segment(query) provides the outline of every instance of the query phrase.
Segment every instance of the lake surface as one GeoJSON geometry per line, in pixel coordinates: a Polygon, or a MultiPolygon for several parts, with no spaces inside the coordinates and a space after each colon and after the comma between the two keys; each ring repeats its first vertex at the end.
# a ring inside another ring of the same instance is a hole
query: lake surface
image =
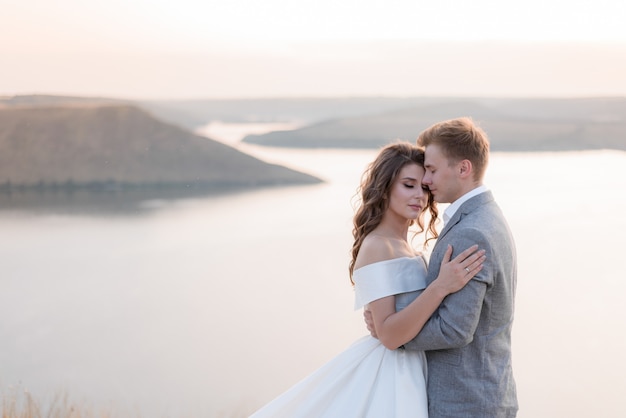
{"type": "MultiPolygon", "coordinates": [[[[166,417],[243,417],[302,378],[366,333],[360,313],[352,310],[353,296],[347,272],[351,242],[352,198],[364,167],[377,153],[372,150],[289,150],[238,144],[238,135],[223,140],[264,159],[309,172],[326,180],[325,184],[256,190],[222,195],[175,198],[149,196],[122,210],[109,210],[119,204],[115,198],[67,209],[59,204],[38,208],[34,205],[3,207],[0,213],[2,268],[0,299],[0,386],[3,392],[26,389],[43,402],[65,392],[71,399],[123,416],[166,417]]],[[[626,221],[626,178],[622,169],[626,163],[626,153],[610,151],[597,152],[493,154],[486,180],[509,220],[517,242],[520,265],[513,349],[521,418],[586,417],[626,417],[626,406],[621,399],[626,382],[626,365],[622,356],[626,349],[625,271],[622,266],[626,221]]],[[[72,196],[67,201],[89,201],[72,196]]],[[[219,137],[215,126],[208,131],[219,137]]]]}

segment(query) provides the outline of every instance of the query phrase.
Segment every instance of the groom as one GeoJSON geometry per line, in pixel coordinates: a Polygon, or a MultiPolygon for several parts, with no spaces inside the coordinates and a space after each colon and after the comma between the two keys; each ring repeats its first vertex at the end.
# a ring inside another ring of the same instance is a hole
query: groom
{"type": "MultiPolygon", "coordinates": [[[[486,134],[467,117],[437,123],[419,134],[417,143],[425,148],[425,174],[422,183],[430,189],[435,201],[450,204],[443,214],[444,225],[430,258],[427,282],[432,282],[438,276],[442,258],[449,243],[457,253],[474,244],[487,251],[483,269],[462,290],[447,297],[416,337],[405,345],[406,349],[427,351],[429,418],[469,417],[474,418],[515,418],[518,409],[515,384],[511,362],[511,338],[516,280],[516,253],[514,241],[506,221],[491,193],[482,183],[488,160],[489,144],[486,134]]],[[[375,337],[375,331],[366,311],[365,316],[370,330],[375,337]]]]}

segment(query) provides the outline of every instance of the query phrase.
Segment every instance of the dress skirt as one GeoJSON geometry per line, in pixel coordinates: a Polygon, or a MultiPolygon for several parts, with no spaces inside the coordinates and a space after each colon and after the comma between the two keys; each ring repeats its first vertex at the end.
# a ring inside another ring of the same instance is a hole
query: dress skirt
{"type": "Polygon", "coordinates": [[[427,371],[425,354],[421,351],[387,349],[376,339],[368,335],[358,340],[337,356],[253,414],[251,418],[273,417],[278,418],[315,418],[320,417],[339,418],[428,418],[428,410],[426,390],[426,378],[427,371]]]}

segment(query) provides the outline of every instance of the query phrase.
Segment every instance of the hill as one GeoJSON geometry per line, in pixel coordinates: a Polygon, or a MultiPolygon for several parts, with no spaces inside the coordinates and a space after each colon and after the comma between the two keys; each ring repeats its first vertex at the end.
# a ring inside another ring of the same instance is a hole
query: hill
{"type": "Polygon", "coordinates": [[[161,119],[189,129],[193,129],[213,121],[219,121],[229,123],[285,122],[296,122],[304,124],[309,124],[335,118],[352,117],[401,109],[431,102],[437,99],[421,98],[370,97],[354,98],[347,97],[343,98],[270,98],[248,99],[215,99],[147,101],[141,101],[137,104],[161,119]]]}
{"type": "Polygon", "coordinates": [[[626,150],[626,99],[612,98],[590,98],[586,99],[456,99],[442,100],[398,110],[353,117],[339,118],[320,122],[292,131],[273,132],[262,135],[250,135],[243,141],[262,145],[313,148],[333,147],[350,148],[376,148],[397,138],[413,141],[421,131],[438,121],[463,116],[471,116],[489,134],[493,151],[551,151],[601,149],[611,149],[626,150]]]}
{"type": "Polygon", "coordinates": [[[397,138],[413,141],[421,131],[437,121],[462,116],[471,116],[487,131],[494,151],[557,151],[599,149],[626,150],[626,98],[486,98],[418,97],[304,98],[181,100],[143,101],[132,102],[107,98],[100,98],[33,95],[0,99],[0,109],[61,106],[66,107],[96,107],[106,105],[134,105],[144,109],[162,121],[187,129],[194,129],[216,120],[234,123],[261,122],[297,122],[304,125],[301,129],[249,136],[243,141],[263,145],[311,148],[376,148],[397,138]]]}
{"type": "Polygon", "coordinates": [[[65,96],[51,95],[42,95],[33,94],[29,95],[0,96],[0,109],[5,108],[24,108],[61,106],[68,107],[72,106],[75,107],[96,106],[106,104],[132,104],[132,102],[120,99],[97,97],[65,96]]]}
{"type": "Polygon", "coordinates": [[[136,106],[113,101],[107,103],[91,100],[80,103],[60,100],[59,104],[41,103],[35,106],[6,104],[0,108],[0,188],[4,190],[62,188],[114,189],[166,187],[207,188],[228,188],[294,184],[319,183],[320,179],[280,166],[266,163],[216,141],[195,135],[181,128],[162,122],[136,106]]]}

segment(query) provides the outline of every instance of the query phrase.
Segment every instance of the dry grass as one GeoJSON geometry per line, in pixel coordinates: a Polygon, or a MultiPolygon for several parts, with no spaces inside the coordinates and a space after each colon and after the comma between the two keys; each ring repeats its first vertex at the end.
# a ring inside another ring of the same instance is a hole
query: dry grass
{"type": "MultiPolygon", "coordinates": [[[[137,409],[122,409],[118,407],[96,407],[85,401],[78,402],[70,398],[66,392],[61,392],[48,400],[41,399],[25,389],[17,387],[0,387],[0,404],[1,418],[142,418],[141,412],[137,409]]],[[[238,408],[213,412],[210,418],[246,418],[252,413],[249,408],[241,404],[238,408]]],[[[181,414],[175,418],[206,418],[206,415],[199,415],[181,414]]],[[[170,418],[171,414],[165,413],[156,415],[149,418],[170,418]]]]}
{"type": "Polygon", "coordinates": [[[115,416],[112,411],[106,411],[98,410],[84,402],[80,403],[73,401],[65,394],[54,396],[51,401],[44,404],[40,401],[34,398],[32,394],[27,390],[15,388],[11,388],[7,392],[3,391],[1,395],[1,408],[2,414],[1,418],[114,418],[115,416]]]}

